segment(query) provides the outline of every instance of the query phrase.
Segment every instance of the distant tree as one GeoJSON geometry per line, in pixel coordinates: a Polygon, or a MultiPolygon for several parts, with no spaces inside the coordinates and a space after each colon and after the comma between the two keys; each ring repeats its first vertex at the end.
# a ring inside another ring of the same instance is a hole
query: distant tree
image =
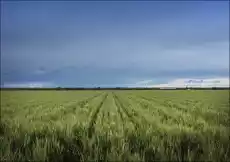
{"type": "Polygon", "coordinates": [[[57,90],[60,90],[62,88],[60,87],[56,87],[57,90]]]}

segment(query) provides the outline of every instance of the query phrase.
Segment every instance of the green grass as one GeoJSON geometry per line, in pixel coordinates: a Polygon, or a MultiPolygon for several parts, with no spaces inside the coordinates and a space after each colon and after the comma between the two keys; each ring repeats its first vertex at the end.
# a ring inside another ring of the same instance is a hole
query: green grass
{"type": "Polygon", "coordinates": [[[179,90],[175,91],[171,90],[160,91],[156,90],[120,91],[1,91],[1,112],[0,135],[0,161],[229,161],[230,157],[230,143],[229,128],[230,124],[229,113],[229,90],[206,90],[192,91],[179,90]]]}

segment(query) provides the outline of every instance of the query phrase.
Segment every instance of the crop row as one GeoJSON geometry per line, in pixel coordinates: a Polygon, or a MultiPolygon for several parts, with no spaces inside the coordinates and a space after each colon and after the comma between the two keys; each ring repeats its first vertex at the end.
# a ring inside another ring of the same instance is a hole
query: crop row
{"type": "Polygon", "coordinates": [[[2,117],[0,131],[1,142],[0,151],[0,161],[24,161],[28,160],[51,161],[140,161],[151,161],[155,160],[170,161],[194,161],[192,160],[226,161],[230,156],[230,149],[227,123],[228,119],[226,115],[225,108],[219,109],[214,106],[210,107],[211,103],[196,99],[195,100],[189,99],[189,102],[169,96],[163,98],[161,94],[156,94],[148,92],[98,91],[93,92],[46,92],[40,92],[32,93],[22,96],[22,92],[16,92],[20,94],[6,94],[5,99],[1,104],[2,110],[2,117]],[[221,119],[217,121],[213,121],[208,118],[210,112],[214,114],[220,114],[221,119]]]}

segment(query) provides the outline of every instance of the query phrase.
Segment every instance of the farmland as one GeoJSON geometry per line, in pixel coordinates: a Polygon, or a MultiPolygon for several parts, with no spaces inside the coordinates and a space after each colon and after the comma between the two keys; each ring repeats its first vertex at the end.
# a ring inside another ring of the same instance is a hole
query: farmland
{"type": "Polygon", "coordinates": [[[136,90],[72,91],[53,91],[1,91],[1,114],[0,137],[0,161],[108,161],[199,161],[228,161],[230,157],[229,132],[229,90],[193,90],[189,91],[181,90],[136,90]]]}

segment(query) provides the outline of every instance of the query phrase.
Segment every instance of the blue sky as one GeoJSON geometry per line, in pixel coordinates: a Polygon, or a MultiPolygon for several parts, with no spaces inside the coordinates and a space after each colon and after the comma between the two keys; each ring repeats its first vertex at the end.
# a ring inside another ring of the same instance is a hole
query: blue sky
{"type": "Polygon", "coordinates": [[[19,85],[36,84],[44,86],[115,86],[140,85],[137,83],[152,84],[163,84],[179,78],[229,78],[229,6],[227,1],[217,2],[210,1],[208,2],[159,2],[155,1],[149,2],[62,2],[34,2],[3,2],[1,14],[2,18],[1,29],[1,85],[19,85]]]}

